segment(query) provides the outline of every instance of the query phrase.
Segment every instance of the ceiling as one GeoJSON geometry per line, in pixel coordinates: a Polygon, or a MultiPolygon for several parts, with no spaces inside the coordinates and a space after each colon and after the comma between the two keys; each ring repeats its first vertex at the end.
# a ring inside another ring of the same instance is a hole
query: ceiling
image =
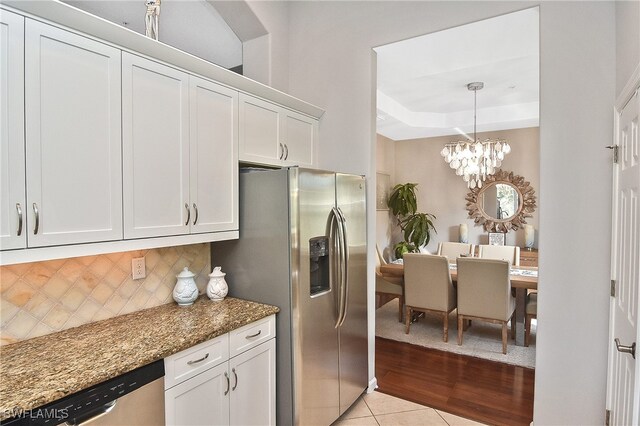
{"type": "MultiPolygon", "coordinates": [[[[231,68],[242,64],[242,43],[213,6],[205,0],[162,0],[159,24],[159,41],[167,44],[221,66],[225,68],[231,68]]],[[[145,34],[145,16],[147,8],[144,0],[62,0],[66,3],[90,13],[139,33],[145,34]]]]}
{"type": "Polygon", "coordinates": [[[461,134],[473,134],[474,93],[466,88],[469,82],[484,82],[484,88],[477,92],[477,132],[512,129],[539,126],[539,8],[532,8],[521,11],[410,39],[376,48],[378,68],[377,97],[377,132],[393,140],[401,140],[461,134]]]}

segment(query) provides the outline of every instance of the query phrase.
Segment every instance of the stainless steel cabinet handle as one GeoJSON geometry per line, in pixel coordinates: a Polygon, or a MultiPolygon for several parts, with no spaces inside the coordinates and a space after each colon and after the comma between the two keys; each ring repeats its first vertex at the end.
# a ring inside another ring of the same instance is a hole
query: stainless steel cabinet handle
{"type": "Polygon", "coordinates": [[[236,391],[235,390],[237,387],[238,383],[238,379],[237,374],[234,367],[233,369],[232,367],[232,371],[234,375],[235,382],[233,388],[232,386],[232,391],[236,391]]]}
{"type": "Polygon", "coordinates": [[[260,330],[256,333],[251,335],[247,335],[246,338],[247,339],[255,338],[256,337],[260,335],[261,334],[261,330],[260,330]]]}
{"type": "Polygon", "coordinates": [[[193,203],[193,207],[195,212],[195,217],[193,223],[193,225],[197,225],[196,224],[198,220],[198,209],[196,203],[193,203]]]}
{"type": "Polygon", "coordinates": [[[288,145],[286,144],[284,144],[285,150],[285,155],[284,160],[287,160],[288,158],[288,153],[289,153],[288,149],[288,145]]]}
{"type": "Polygon", "coordinates": [[[635,354],[636,342],[633,342],[632,345],[628,346],[622,345],[620,344],[620,340],[617,338],[615,338],[614,341],[616,345],[616,348],[619,352],[631,354],[634,359],[635,359],[635,354]]]}
{"type": "Polygon", "coordinates": [[[23,224],[23,217],[21,205],[20,203],[16,203],[16,207],[18,216],[18,221],[17,236],[20,236],[22,232],[23,224]]]}
{"type": "Polygon", "coordinates": [[[34,235],[36,235],[38,233],[39,229],[39,211],[36,203],[32,203],[34,204],[32,206],[34,211],[35,217],[34,235]]]}
{"type": "Polygon", "coordinates": [[[226,371],[224,374],[226,381],[227,386],[225,391],[224,394],[225,396],[229,393],[230,389],[230,380],[229,376],[226,371]]]}
{"type": "Polygon", "coordinates": [[[199,363],[205,360],[209,357],[209,353],[205,353],[207,354],[203,357],[199,359],[195,360],[191,360],[187,362],[188,365],[192,365],[198,363],[199,363]]]}
{"type": "Polygon", "coordinates": [[[186,227],[188,225],[190,221],[190,217],[191,213],[188,203],[185,203],[185,208],[187,211],[187,218],[185,224],[186,227]]]}
{"type": "Polygon", "coordinates": [[[280,149],[280,154],[279,159],[282,160],[284,155],[284,145],[281,143],[279,143],[280,149]]]}

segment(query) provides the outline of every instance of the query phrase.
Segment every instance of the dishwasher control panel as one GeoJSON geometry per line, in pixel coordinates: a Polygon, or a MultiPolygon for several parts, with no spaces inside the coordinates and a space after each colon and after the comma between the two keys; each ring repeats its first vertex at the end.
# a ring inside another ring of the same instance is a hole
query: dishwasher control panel
{"type": "Polygon", "coordinates": [[[164,377],[164,363],[162,359],[132,371],[46,405],[37,408],[16,413],[13,418],[0,422],[0,425],[57,425],[66,422],[71,425],[76,425],[84,422],[102,413],[110,411],[115,405],[116,400],[159,378],[164,377]]]}

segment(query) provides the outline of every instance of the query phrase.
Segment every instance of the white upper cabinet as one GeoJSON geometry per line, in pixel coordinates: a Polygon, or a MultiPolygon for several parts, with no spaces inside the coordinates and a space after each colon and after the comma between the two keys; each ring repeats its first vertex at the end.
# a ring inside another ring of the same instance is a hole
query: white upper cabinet
{"type": "Polygon", "coordinates": [[[104,241],[122,239],[121,117],[120,74],[120,50],[98,42],[27,18],[25,37],[25,65],[26,163],[27,206],[23,209],[28,218],[27,243],[30,247],[104,241]]]}
{"type": "Polygon", "coordinates": [[[191,220],[191,209],[189,193],[189,75],[173,68],[124,52],[122,62],[122,99],[124,206],[125,239],[187,234],[191,220]]]}
{"type": "Polygon", "coordinates": [[[123,52],[123,141],[125,238],[138,238],[238,230],[238,147],[237,116],[238,92],[156,62],[123,52]]]}
{"type": "Polygon", "coordinates": [[[280,106],[245,94],[240,94],[240,130],[239,155],[240,161],[251,163],[284,166],[288,165],[313,166],[314,162],[314,152],[318,129],[318,121],[314,119],[287,109],[280,106]]]}
{"type": "Polygon", "coordinates": [[[313,152],[315,147],[314,144],[317,139],[318,125],[318,121],[307,116],[291,111],[285,110],[285,114],[283,120],[283,127],[282,138],[285,148],[285,162],[292,165],[312,165],[314,157],[313,152]]]}
{"type": "Polygon", "coordinates": [[[191,233],[211,232],[238,229],[238,92],[228,88],[194,76],[190,76],[190,201],[192,209],[191,226],[191,233]]]}
{"type": "Polygon", "coordinates": [[[11,2],[10,6],[0,0],[0,265],[142,249],[235,239],[239,237],[238,161],[277,166],[314,166],[320,109],[305,102],[160,43],[77,10],[62,2],[11,2]]]}
{"type": "Polygon", "coordinates": [[[0,11],[0,248],[4,250],[9,249],[24,248],[26,244],[26,226],[24,135],[24,18],[19,15],[5,11],[0,11]]]}

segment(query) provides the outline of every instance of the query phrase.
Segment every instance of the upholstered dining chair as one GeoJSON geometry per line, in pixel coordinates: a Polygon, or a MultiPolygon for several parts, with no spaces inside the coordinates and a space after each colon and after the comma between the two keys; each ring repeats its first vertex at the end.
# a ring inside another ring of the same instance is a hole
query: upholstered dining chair
{"type": "Polygon", "coordinates": [[[509,261],[512,266],[520,266],[520,248],[517,246],[509,246],[487,245],[479,245],[478,256],[479,258],[500,260],[505,260],[509,261]]]}
{"type": "Polygon", "coordinates": [[[502,344],[503,354],[507,354],[507,323],[512,320],[511,326],[512,338],[514,335],[515,322],[513,318],[515,310],[515,298],[511,295],[510,286],[510,267],[508,261],[476,258],[457,258],[457,267],[458,345],[462,345],[464,320],[481,320],[502,325],[502,344]]]}
{"type": "Polygon", "coordinates": [[[453,262],[457,257],[473,257],[475,246],[476,245],[464,243],[448,242],[440,242],[438,245],[437,255],[442,256],[446,256],[449,260],[453,262]]]}
{"type": "Polygon", "coordinates": [[[380,265],[387,263],[381,254],[377,246],[376,249],[377,254],[376,259],[376,296],[382,296],[389,297],[392,299],[399,298],[399,322],[402,322],[405,301],[404,294],[403,277],[383,277],[380,271],[380,265]]]}
{"type": "Polygon", "coordinates": [[[443,341],[448,342],[448,314],[456,308],[456,291],[452,283],[449,268],[448,259],[444,256],[415,253],[408,253],[403,256],[404,261],[405,311],[405,333],[409,333],[413,311],[440,313],[443,317],[443,341]]]}
{"type": "Polygon", "coordinates": [[[528,347],[530,342],[531,325],[531,321],[533,318],[537,318],[537,292],[528,293],[527,297],[525,311],[526,315],[525,324],[525,346],[528,347]]]}

